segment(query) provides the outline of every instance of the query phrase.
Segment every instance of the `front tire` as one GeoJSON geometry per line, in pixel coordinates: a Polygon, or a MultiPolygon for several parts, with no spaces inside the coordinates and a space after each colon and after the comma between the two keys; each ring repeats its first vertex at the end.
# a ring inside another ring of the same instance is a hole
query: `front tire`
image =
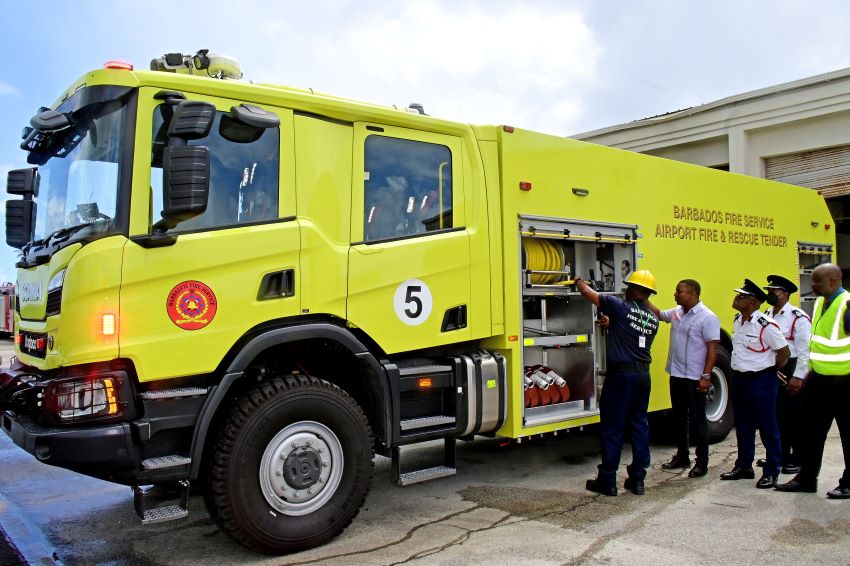
{"type": "Polygon", "coordinates": [[[371,430],[363,411],[348,394],[329,382],[312,377],[298,376],[274,380],[261,384],[241,397],[230,412],[214,450],[208,484],[207,504],[218,525],[231,537],[248,548],[276,554],[293,552],[324,544],[344,530],[358,512],[369,490],[373,468],[374,451],[371,430]]]}
{"type": "Polygon", "coordinates": [[[715,364],[711,377],[711,387],[706,396],[706,418],[708,422],[708,434],[710,443],[720,442],[726,438],[734,425],[734,419],[731,395],[732,372],[730,355],[724,346],[718,346],[715,364]]]}

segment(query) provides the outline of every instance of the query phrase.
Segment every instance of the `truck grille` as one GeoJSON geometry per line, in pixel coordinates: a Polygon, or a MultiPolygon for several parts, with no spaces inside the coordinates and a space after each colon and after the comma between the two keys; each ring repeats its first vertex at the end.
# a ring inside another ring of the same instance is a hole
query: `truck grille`
{"type": "Polygon", "coordinates": [[[46,316],[52,316],[60,314],[62,295],[62,287],[52,290],[48,292],[46,310],[46,316]]]}

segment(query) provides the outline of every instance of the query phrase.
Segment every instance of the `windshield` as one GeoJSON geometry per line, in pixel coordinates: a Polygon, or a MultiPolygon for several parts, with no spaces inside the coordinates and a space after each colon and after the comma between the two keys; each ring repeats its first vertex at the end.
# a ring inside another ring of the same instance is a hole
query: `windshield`
{"type": "Polygon", "coordinates": [[[121,100],[92,100],[90,95],[85,106],[80,107],[77,97],[83,93],[78,92],[56,110],[67,113],[71,119],[71,127],[46,139],[30,153],[28,161],[39,165],[38,193],[36,199],[36,220],[33,241],[43,240],[58,231],[73,232],[80,227],[95,224],[105,228],[112,225],[117,209],[119,182],[119,163],[122,152],[124,119],[127,105],[121,100]]]}

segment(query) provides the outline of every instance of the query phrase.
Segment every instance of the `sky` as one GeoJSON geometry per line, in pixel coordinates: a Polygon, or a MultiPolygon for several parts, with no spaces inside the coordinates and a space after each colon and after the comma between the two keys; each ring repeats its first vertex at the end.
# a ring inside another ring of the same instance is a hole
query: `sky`
{"type": "MultiPolygon", "coordinates": [[[[156,0],[111,2],[86,0],[25,2],[0,0],[0,180],[12,169],[26,166],[26,154],[19,149],[20,133],[39,106],[49,106],[78,77],[112,59],[120,59],[146,70],[151,59],[169,52],[193,53],[204,48],[239,59],[246,79],[295,86],[380,104],[405,106],[417,101],[433,116],[475,124],[505,124],[566,136],[697,105],[740,93],[850,67],[850,1],[690,1],[544,0],[533,2],[498,0],[419,0],[205,1],[198,4],[156,0]]],[[[0,282],[13,281],[17,250],[0,243],[0,282]]],[[[0,231],[5,242],[5,214],[1,214],[0,231]]]]}

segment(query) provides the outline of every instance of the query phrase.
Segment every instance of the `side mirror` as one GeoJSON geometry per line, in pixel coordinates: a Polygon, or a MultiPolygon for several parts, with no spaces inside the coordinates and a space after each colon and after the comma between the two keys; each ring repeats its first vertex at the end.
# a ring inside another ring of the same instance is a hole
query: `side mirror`
{"type": "Polygon", "coordinates": [[[49,109],[42,109],[39,113],[32,117],[30,121],[31,126],[36,130],[40,132],[49,133],[57,132],[65,129],[70,126],[70,120],[65,114],[49,109]]]}
{"type": "Polygon", "coordinates": [[[206,211],[208,203],[210,180],[210,165],[209,148],[202,146],[188,146],[166,146],[163,155],[163,186],[165,192],[163,218],[154,227],[165,231],[206,211]]]}
{"type": "Polygon", "coordinates": [[[259,139],[267,129],[280,127],[280,120],[279,116],[260,107],[248,104],[242,104],[238,106],[233,106],[229,114],[223,115],[219,127],[219,134],[224,138],[235,143],[251,143],[259,139]]]}
{"type": "Polygon", "coordinates": [[[169,141],[169,145],[186,145],[187,140],[201,139],[209,135],[215,116],[215,107],[209,103],[198,101],[185,100],[178,103],[168,129],[167,134],[169,141]]]}
{"type": "Polygon", "coordinates": [[[163,152],[163,218],[153,226],[156,232],[164,232],[183,222],[201,214],[207,210],[210,182],[210,161],[209,148],[202,146],[191,146],[187,144],[188,140],[200,139],[209,135],[215,116],[215,107],[211,104],[198,101],[181,101],[176,107],[167,131],[168,145],[163,152]]]}
{"type": "Polygon", "coordinates": [[[18,195],[31,198],[38,196],[38,177],[37,168],[26,168],[9,171],[7,177],[7,194],[18,195]]]}
{"type": "Polygon", "coordinates": [[[31,200],[8,200],[6,203],[6,241],[9,246],[20,249],[27,245],[32,239],[33,228],[35,223],[36,207],[36,203],[31,200]]]}

